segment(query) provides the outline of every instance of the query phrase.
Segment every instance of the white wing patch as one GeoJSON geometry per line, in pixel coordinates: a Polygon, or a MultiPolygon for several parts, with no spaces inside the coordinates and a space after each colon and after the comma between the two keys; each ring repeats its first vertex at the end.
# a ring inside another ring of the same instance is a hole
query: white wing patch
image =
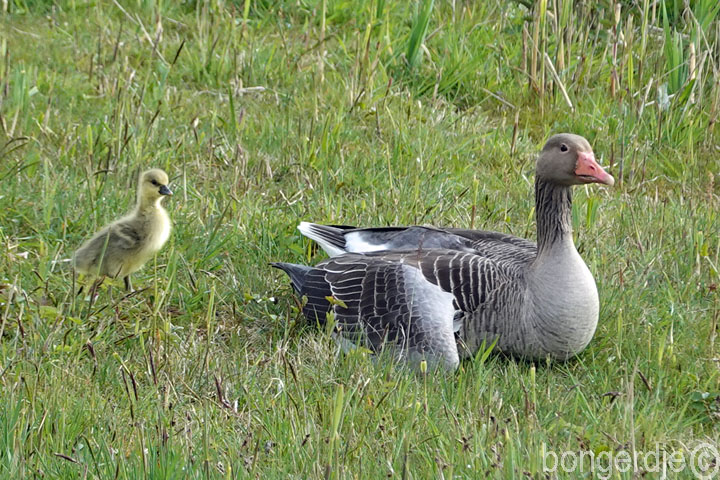
{"type": "Polygon", "coordinates": [[[388,248],[388,244],[369,243],[363,240],[362,237],[363,232],[350,232],[345,234],[346,248],[348,252],[357,253],[364,253],[387,250],[388,248]]]}

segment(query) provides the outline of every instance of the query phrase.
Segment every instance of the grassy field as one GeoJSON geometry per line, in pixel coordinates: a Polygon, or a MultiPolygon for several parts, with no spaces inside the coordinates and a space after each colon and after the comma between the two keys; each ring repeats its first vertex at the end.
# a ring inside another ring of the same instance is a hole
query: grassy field
{"type": "MultiPolygon", "coordinates": [[[[570,2],[566,0],[411,2],[340,0],[164,2],[150,0],[42,2],[11,0],[0,3],[0,198],[0,478],[369,478],[661,478],[647,458],[628,470],[618,458],[657,451],[709,469],[720,467],[720,384],[718,347],[720,242],[720,14],[715,0],[674,1],[570,2]],[[356,352],[341,356],[327,334],[303,325],[285,275],[268,267],[268,261],[316,262],[324,257],[294,229],[300,220],[361,225],[425,224],[492,229],[534,238],[533,181],[535,155],[548,135],[565,130],[585,135],[618,182],[614,188],[576,188],[573,220],[578,248],[596,278],[601,304],[598,332],[586,351],[568,363],[519,363],[485,351],[451,375],[422,376],[356,352]],[[176,195],[166,203],[175,227],[165,250],[133,278],[137,293],[123,297],[119,282],[88,308],[88,298],[77,297],[67,259],[87,235],[132,207],[137,172],[153,165],[169,172],[176,195]],[[599,459],[593,471],[552,465],[565,452],[591,452],[599,459]]],[[[669,478],[696,478],[688,465],[674,474],[665,462],[669,478]]]]}

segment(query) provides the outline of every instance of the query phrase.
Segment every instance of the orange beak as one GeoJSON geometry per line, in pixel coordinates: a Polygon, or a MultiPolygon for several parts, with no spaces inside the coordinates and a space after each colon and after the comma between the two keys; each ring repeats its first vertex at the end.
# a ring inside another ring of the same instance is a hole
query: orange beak
{"type": "Polygon", "coordinates": [[[584,183],[600,183],[610,186],[614,186],[614,178],[601,167],[596,161],[593,152],[579,152],[575,172],[576,176],[584,183]]]}

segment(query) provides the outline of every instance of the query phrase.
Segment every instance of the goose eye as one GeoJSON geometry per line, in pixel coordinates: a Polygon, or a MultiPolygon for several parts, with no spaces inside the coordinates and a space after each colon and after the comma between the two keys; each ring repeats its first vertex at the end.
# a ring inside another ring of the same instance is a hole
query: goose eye
{"type": "Polygon", "coordinates": [[[560,148],[561,152],[567,152],[569,149],[567,145],[565,144],[561,144],[560,148]]]}
{"type": "Polygon", "coordinates": [[[151,182],[153,185],[158,186],[158,182],[157,181],[153,179],[152,181],[151,179],[151,182]]]}

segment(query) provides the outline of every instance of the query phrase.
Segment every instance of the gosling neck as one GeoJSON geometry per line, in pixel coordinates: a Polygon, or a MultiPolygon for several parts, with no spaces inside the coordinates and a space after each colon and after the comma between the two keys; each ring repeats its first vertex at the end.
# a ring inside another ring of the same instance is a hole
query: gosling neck
{"type": "Polygon", "coordinates": [[[561,185],[549,182],[536,176],[535,185],[535,192],[538,256],[552,248],[555,244],[568,242],[572,245],[572,193],[571,186],[561,185]]]}
{"type": "Polygon", "coordinates": [[[161,203],[164,197],[158,197],[154,198],[140,195],[139,193],[138,197],[138,201],[136,211],[141,214],[147,214],[162,209],[161,203]]]}

